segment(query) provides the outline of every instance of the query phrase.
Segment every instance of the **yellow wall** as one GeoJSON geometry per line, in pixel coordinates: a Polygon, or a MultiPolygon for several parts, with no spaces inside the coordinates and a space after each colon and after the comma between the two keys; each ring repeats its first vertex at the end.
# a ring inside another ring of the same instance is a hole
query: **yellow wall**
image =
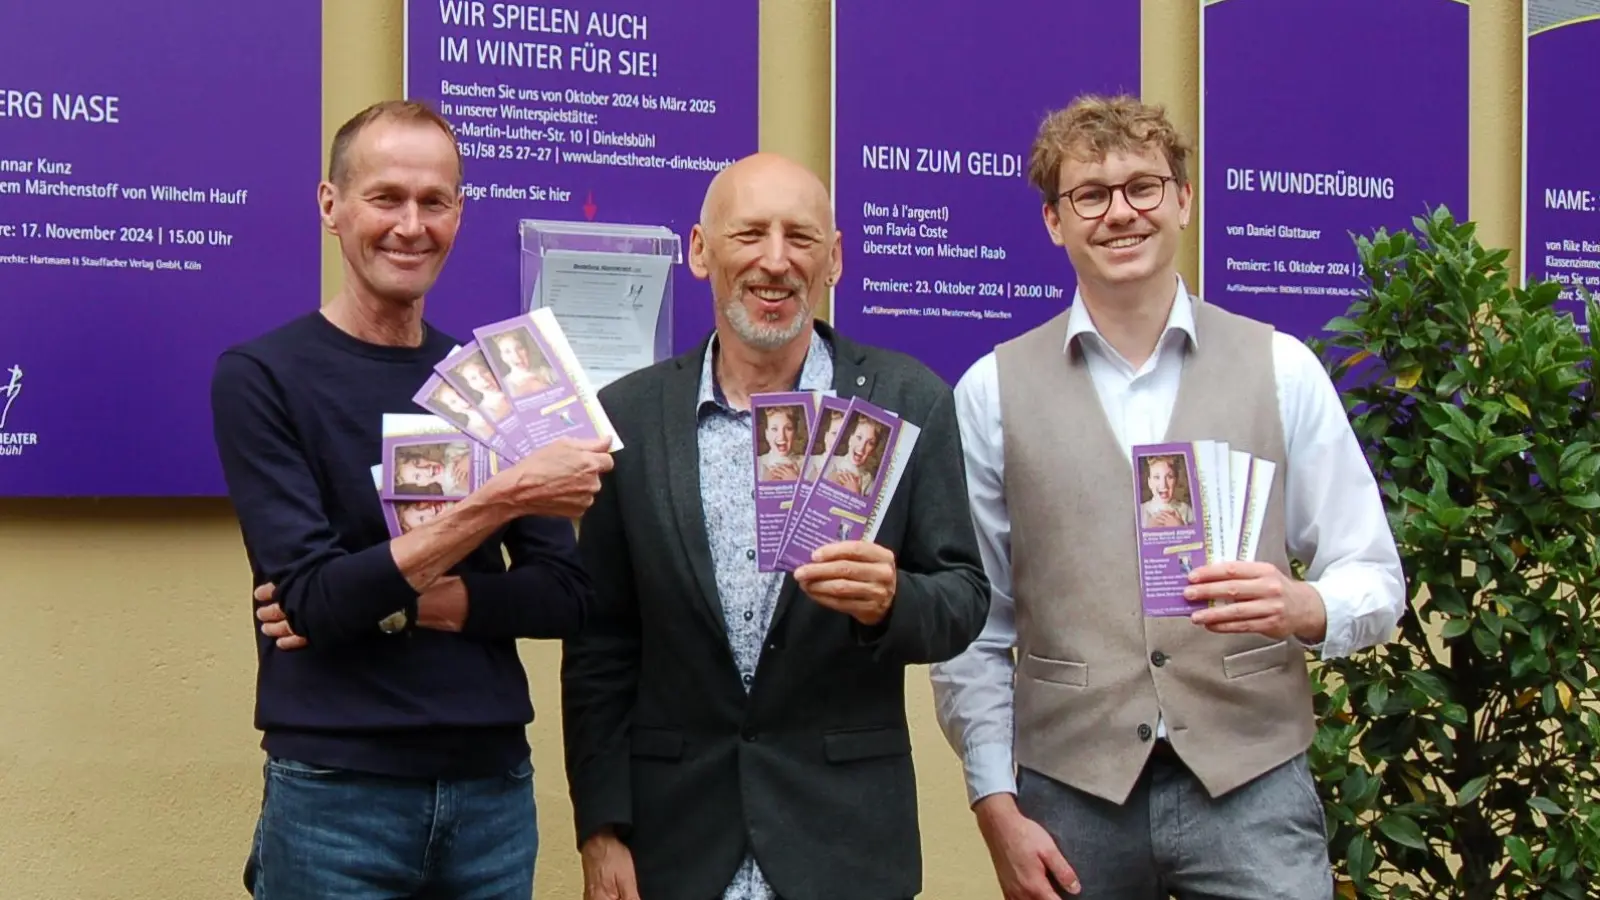
{"type": "MultiPolygon", "coordinates": [[[[246,570],[229,510],[221,502],[0,501],[0,804],[0,898],[7,900],[181,900],[241,896],[238,877],[259,797],[260,757],[251,723],[253,663],[246,570]]],[[[1514,0],[1476,0],[1473,5],[1472,209],[1486,243],[1514,248],[1517,237],[1520,94],[1520,4],[1514,0]]],[[[828,168],[829,5],[821,0],[762,0],[762,146],[794,155],[826,176],[828,168]]],[[[965,806],[958,765],[935,727],[924,669],[909,674],[929,898],[996,898],[989,862],[965,806]]],[[[325,0],[325,136],[355,109],[401,89],[400,0],[325,0]]],[[[576,898],[581,889],[561,771],[553,647],[529,645],[526,652],[539,719],[532,728],[543,836],[538,884],[542,898],[576,898]]],[[[1144,0],[1146,95],[1167,104],[1190,134],[1197,127],[1197,1],[1144,0]]],[[[1047,41],[1018,51],[1039,54],[1040,78],[1050,78],[1050,57],[1071,44],[1047,41]]],[[[1195,230],[1189,231],[1182,264],[1186,278],[1196,279],[1195,230]]],[[[338,283],[330,244],[324,264],[325,289],[338,283]]],[[[1378,103],[1394,76],[1371,73],[1378,103]]],[[[308,185],[305,228],[316,227],[308,185]]]]}

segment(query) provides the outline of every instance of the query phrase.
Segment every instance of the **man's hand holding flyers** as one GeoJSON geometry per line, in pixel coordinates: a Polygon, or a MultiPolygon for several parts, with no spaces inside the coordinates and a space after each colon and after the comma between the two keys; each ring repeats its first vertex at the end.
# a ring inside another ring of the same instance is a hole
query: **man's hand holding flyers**
{"type": "Polygon", "coordinates": [[[897,584],[897,568],[893,551],[873,542],[858,540],[830,543],[819,548],[812,554],[812,562],[800,566],[792,572],[804,592],[819,604],[851,616],[864,625],[875,626],[887,617],[895,596],[897,584]]]}

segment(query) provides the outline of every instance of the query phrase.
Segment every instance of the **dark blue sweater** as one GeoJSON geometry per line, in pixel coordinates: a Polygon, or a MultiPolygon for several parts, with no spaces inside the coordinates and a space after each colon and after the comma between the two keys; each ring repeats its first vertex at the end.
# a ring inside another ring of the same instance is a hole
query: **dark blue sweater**
{"type": "Polygon", "coordinates": [[[469,614],[461,634],[415,629],[395,636],[379,630],[378,622],[401,608],[414,610],[418,596],[397,568],[370,467],[380,462],[383,413],[424,413],[411,398],[457,341],[430,327],[420,349],[368,345],[313,312],[220,355],[211,387],[215,436],[231,500],[239,519],[254,586],[270,581],[294,631],[309,640],[309,647],[284,652],[261,634],[249,603],[258,639],[257,726],[268,754],[317,765],[404,776],[455,777],[500,773],[529,753],[524,727],[533,719],[529,688],[516,648],[516,638],[565,638],[578,632],[591,587],[576,554],[572,525],[565,520],[522,518],[504,527],[453,569],[468,589],[469,614]],[[508,571],[502,556],[502,544],[512,560],[508,571]]]}

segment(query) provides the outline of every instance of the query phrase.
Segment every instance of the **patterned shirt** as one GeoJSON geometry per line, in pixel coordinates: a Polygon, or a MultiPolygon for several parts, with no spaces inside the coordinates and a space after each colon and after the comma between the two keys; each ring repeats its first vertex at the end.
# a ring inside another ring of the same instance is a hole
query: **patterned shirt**
{"type": "MultiPolygon", "coordinates": [[[[783,580],[783,573],[758,571],[756,560],[756,517],[753,431],[750,410],[736,410],[728,403],[714,372],[717,340],[714,335],[703,360],[697,409],[702,502],[718,592],[732,653],[747,694],[751,688],[759,656],[783,580]]],[[[810,346],[795,389],[826,391],[832,388],[833,366],[831,346],[813,329],[810,346]]],[[[721,900],[774,900],[775,895],[752,855],[747,855],[721,900]]]]}

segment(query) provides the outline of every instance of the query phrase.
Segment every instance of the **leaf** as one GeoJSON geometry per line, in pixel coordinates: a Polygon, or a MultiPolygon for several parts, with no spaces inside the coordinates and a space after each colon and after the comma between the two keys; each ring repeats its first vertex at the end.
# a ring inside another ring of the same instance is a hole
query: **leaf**
{"type": "Polygon", "coordinates": [[[1565,815],[1565,811],[1561,807],[1551,800],[1542,796],[1536,796],[1528,801],[1528,805],[1534,809],[1552,816],[1558,816],[1565,815]]]}
{"type": "Polygon", "coordinates": [[[1336,897],[1342,900],[1357,900],[1358,896],[1354,883],[1348,880],[1343,879],[1339,879],[1335,891],[1336,897]]]}
{"type": "Polygon", "coordinates": [[[1451,639],[1458,638],[1466,634],[1470,630],[1471,624],[1469,620],[1456,618],[1458,619],[1451,619],[1445,623],[1441,630],[1442,637],[1446,639],[1451,639]]]}
{"type": "Polygon", "coordinates": [[[1591,492],[1586,494],[1567,496],[1565,499],[1568,504],[1574,506],[1584,509],[1600,509],[1600,494],[1591,492]]]}
{"type": "Polygon", "coordinates": [[[1421,366],[1413,366],[1396,373],[1395,382],[1396,387],[1402,390],[1409,390],[1414,389],[1420,379],[1422,372],[1421,366]]]}
{"type": "Polygon", "coordinates": [[[1521,871],[1531,875],[1533,871],[1532,855],[1527,843],[1520,837],[1511,834],[1504,839],[1504,843],[1506,850],[1521,871]]]}
{"type": "Polygon", "coordinates": [[[1381,820],[1378,825],[1379,830],[1386,836],[1397,843],[1420,850],[1427,850],[1427,844],[1417,823],[1409,817],[1402,815],[1390,815],[1381,820]]]}
{"type": "Polygon", "coordinates": [[[1358,833],[1350,840],[1347,851],[1347,865],[1352,878],[1356,884],[1365,884],[1376,862],[1376,850],[1371,840],[1363,833],[1358,833]]]}
{"type": "Polygon", "coordinates": [[[1573,692],[1569,685],[1563,681],[1556,682],[1556,690],[1560,700],[1561,705],[1564,710],[1570,711],[1572,707],[1573,697],[1573,692]]]}
{"type": "Polygon", "coordinates": [[[1468,806],[1482,794],[1491,780],[1492,775],[1483,775],[1469,781],[1458,794],[1455,806],[1462,807],[1468,806]]]}
{"type": "Polygon", "coordinates": [[[1509,406],[1526,418],[1531,418],[1531,412],[1527,404],[1521,398],[1514,394],[1507,394],[1504,399],[1509,406]]]}

